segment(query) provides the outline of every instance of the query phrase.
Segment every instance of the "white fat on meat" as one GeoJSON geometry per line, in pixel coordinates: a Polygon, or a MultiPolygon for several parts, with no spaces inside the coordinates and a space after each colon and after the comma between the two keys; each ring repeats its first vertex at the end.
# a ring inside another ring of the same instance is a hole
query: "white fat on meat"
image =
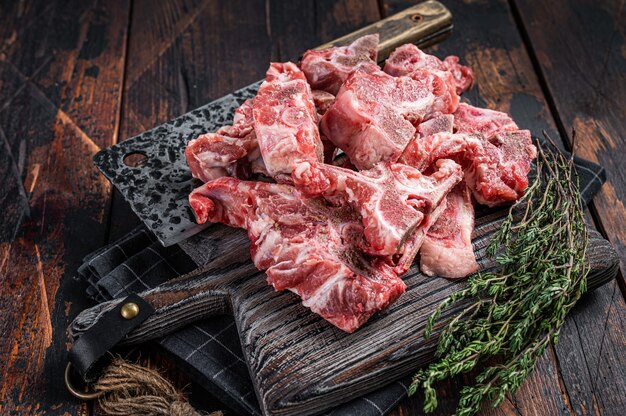
{"type": "Polygon", "coordinates": [[[358,169],[368,169],[380,162],[395,162],[416,132],[416,126],[430,115],[436,113],[449,114],[455,111],[458,104],[458,97],[454,88],[454,80],[449,72],[435,70],[416,70],[408,76],[394,77],[382,72],[371,74],[358,71],[352,74],[341,87],[334,102],[320,120],[320,128],[323,134],[339,148],[343,150],[358,169]]]}
{"type": "Polygon", "coordinates": [[[261,84],[252,109],[254,130],[267,171],[273,177],[280,182],[288,180],[288,176],[298,162],[307,160],[318,161],[323,161],[323,148],[317,126],[317,115],[313,102],[312,92],[303,73],[294,63],[272,63],[266,74],[266,81],[261,84]]]}
{"type": "Polygon", "coordinates": [[[474,210],[471,198],[471,193],[464,183],[459,183],[446,197],[446,208],[427,233],[420,250],[420,271],[429,276],[437,276],[449,278],[462,278],[478,270],[478,266],[472,245],[471,238],[474,227],[474,210]]]}
{"type": "Polygon", "coordinates": [[[371,169],[357,172],[332,165],[302,162],[292,173],[293,183],[308,197],[323,196],[333,203],[346,203],[359,213],[363,224],[366,243],[361,249],[372,255],[392,256],[397,254],[405,241],[422,223],[423,219],[439,206],[445,196],[462,178],[463,173],[460,166],[451,160],[439,160],[434,172],[428,176],[407,165],[382,163],[376,165],[371,169]]]}
{"type": "Polygon", "coordinates": [[[359,248],[363,240],[363,227],[356,212],[347,206],[330,206],[320,198],[306,198],[292,186],[251,181],[244,181],[223,176],[192,191],[189,201],[199,223],[210,221],[247,229],[251,243],[251,257],[258,268],[266,271],[268,283],[278,290],[289,290],[299,295],[305,305],[331,323],[346,332],[353,332],[375,313],[395,301],[405,291],[405,285],[390,265],[382,259],[370,257],[361,252],[359,248]]]}

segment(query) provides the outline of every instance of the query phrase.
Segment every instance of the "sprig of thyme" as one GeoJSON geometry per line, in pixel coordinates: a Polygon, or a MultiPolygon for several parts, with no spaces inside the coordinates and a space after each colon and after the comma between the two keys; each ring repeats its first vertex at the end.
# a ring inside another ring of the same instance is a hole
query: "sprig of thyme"
{"type": "Polygon", "coordinates": [[[512,206],[507,217],[488,245],[487,254],[492,257],[496,256],[497,273],[477,273],[468,279],[466,288],[452,295],[442,302],[429,319],[425,334],[428,339],[443,310],[453,304],[460,302],[467,306],[458,314],[445,323],[439,338],[436,353],[438,360],[415,376],[408,392],[413,395],[420,386],[425,393],[424,412],[431,412],[438,406],[434,383],[474,369],[478,366],[482,368],[473,385],[465,386],[461,391],[456,416],[474,415],[479,409],[483,400],[487,399],[496,407],[503,401],[507,393],[514,393],[533,369],[536,362],[551,342],[555,343],[566,315],[585,291],[588,269],[584,261],[589,236],[584,221],[577,178],[573,169],[573,158],[566,159],[560,152],[545,149],[538,145],[537,177],[519,201],[512,206]]]}

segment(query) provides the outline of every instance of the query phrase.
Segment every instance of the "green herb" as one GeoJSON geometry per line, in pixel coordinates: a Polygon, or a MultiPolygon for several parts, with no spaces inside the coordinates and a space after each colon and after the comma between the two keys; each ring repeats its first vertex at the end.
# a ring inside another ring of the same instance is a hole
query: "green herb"
{"type": "Polygon", "coordinates": [[[467,287],[444,300],[429,319],[425,334],[427,339],[443,310],[453,304],[460,302],[467,307],[443,325],[436,352],[438,361],[416,374],[409,390],[412,395],[420,386],[425,392],[424,412],[432,412],[437,406],[437,398],[433,383],[475,369],[478,365],[482,370],[475,379],[475,384],[463,387],[456,415],[473,415],[478,411],[484,399],[490,400],[495,408],[503,401],[506,394],[515,392],[533,369],[537,360],[551,342],[555,343],[566,315],[585,291],[588,270],[584,261],[588,238],[581,205],[577,178],[573,170],[573,159],[566,159],[559,151],[555,152],[538,147],[537,176],[522,198],[512,206],[507,217],[490,242],[486,252],[492,257],[496,256],[497,273],[477,273],[468,279],[467,287]]]}

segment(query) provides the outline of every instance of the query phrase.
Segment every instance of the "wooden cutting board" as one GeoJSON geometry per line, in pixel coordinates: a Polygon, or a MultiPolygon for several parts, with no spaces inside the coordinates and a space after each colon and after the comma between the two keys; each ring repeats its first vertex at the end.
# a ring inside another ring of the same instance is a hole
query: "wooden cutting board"
{"type": "MultiPolygon", "coordinates": [[[[141,294],[156,309],[156,313],[126,339],[126,345],[160,337],[194,321],[225,313],[234,315],[242,346],[262,411],[268,415],[308,415],[317,414],[399,379],[431,361],[437,336],[425,341],[422,334],[427,318],[444,298],[463,287],[464,283],[423,276],[415,266],[403,277],[408,289],[390,308],[377,314],[354,334],[347,334],[334,327],[301,305],[298,297],[288,292],[276,292],[266,284],[264,273],[258,271],[250,261],[249,244],[245,231],[214,224],[200,234],[186,203],[188,193],[194,185],[181,153],[186,142],[205,130],[212,130],[229,121],[234,108],[256,91],[253,85],[134,138],[99,153],[95,159],[97,165],[122,193],[140,217],[166,245],[194,235],[179,244],[199,264],[207,264],[199,270],[141,294]],[[141,164],[127,162],[130,154],[144,156],[141,164]]],[[[383,55],[398,44],[436,38],[450,28],[450,13],[437,2],[429,1],[335,42],[339,45],[366,33],[381,32],[383,55]]],[[[612,248],[599,234],[593,233],[588,260],[592,267],[590,286],[598,285],[613,277],[617,269],[617,257],[612,248]]],[[[484,249],[493,231],[498,229],[506,210],[486,210],[478,213],[473,241],[481,267],[489,270],[494,264],[484,256],[484,249]]],[[[115,306],[115,302],[108,302],[83,312],[76,320],[71,332],[78,335],[103,313],[115,306]]],[[[442,319],[458,311],[458,306],[447,311],[442,319]]]]}
{"type": "MultiPolygon", "coordinates": [[[[215,225],[180,245],[197,261],[207,263],[205,267],[141,294],[157,311],[125,340],[123,344],[136,344],[168,334],[194,321],[220,314],[234,314],[242,347],[261,408],[265,415],[315,415],[369,392],[414,372],[434,359],[433,353],[439,328],[435,330],[434,336],[427,342],[422,335],[428,317],[442,300],[465,285],[464,281],[454,281],[422,275],[415,264],[403,278],[408,289],[391,307],[377,314],[353,334],[346,334],[301,305],[299,297],[289,292],[276,292],[266,283],[264,273],[257,270],[250,260],[248,239],[245,231],[220,225],[215,225]]],[[[593,230],[587,258],[592,270],[589,279],[589,287],[594,288],[612,279],[617,271],[618,259],[611,245],[593,230]]],[[[507,211],[502,209],[498,211],[486,210],[477,218],[473,241],[481,269],[489,270],[495,265],[485,257],[485,247],[494,231],[498,229],[507,211]]],[[[75,336],[86,330],[101,315],[115,306],[117,301],[101,304],[82,313],[73,324],[72,332],[75,336]]],[[[461,304],[444,312],[443,319],[459,311],[461,304]]]]}

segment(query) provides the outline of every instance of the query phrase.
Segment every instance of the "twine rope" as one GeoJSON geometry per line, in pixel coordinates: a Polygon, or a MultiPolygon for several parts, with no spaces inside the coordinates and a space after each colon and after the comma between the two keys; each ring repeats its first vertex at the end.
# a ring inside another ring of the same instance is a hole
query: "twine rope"
{"type": "Polygon", "coordinates": [[[139,365],[130,363],[116,356],[94,386],[94,391],[103,393],[98,400],[99,409],[98,414],[110,416],[125,416],[129,415],[150,416],[223,416],[222,412],[207,413],[198,411],[189,404],[184,395],[156,371],[139,365]]]}

